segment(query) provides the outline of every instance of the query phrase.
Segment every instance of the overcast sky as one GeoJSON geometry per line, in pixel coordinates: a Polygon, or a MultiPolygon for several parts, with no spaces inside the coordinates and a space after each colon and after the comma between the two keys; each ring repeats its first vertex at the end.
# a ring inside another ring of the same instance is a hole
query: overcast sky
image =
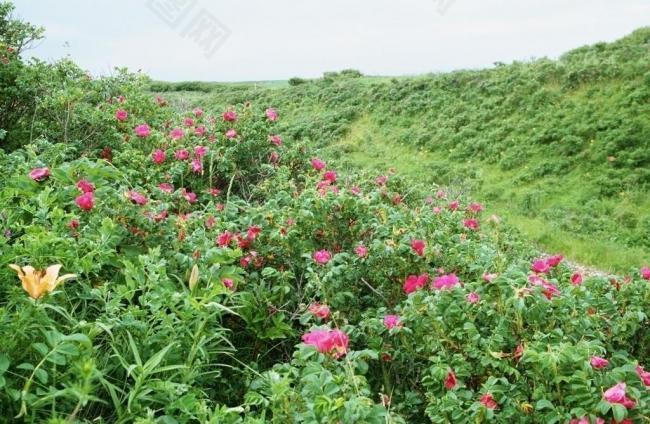
{"type": "Polygon", "coordinates": [[[69,55],[83,67],[95,74],[106,74],[115,66],[126,66],[133,70],[142,70],[156,79],[169,80],[243,81],[285,79],[293,76],[316,77],[327,71],[354,68],[371,75],[401,75],[489,66],[496,61],[524,60],[546,56],[555,57],[568,50],[586,44],[617,39],[640,27],[650,25],[650,0],[287,0],[14,0],[18,16],[46,28],[46,39],[29,54],[49,60],[69,55]]]}

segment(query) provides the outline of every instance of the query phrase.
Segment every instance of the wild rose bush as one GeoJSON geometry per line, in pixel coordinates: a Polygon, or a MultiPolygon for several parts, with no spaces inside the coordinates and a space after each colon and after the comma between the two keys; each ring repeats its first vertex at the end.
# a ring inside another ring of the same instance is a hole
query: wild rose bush
{"type": "Polygon", "coordinates": [[[214,111],[207,107],[178,112],[124,83],[125,93],[102,94],[102,82],[84,88],[94,118],[104,123],[108,139],[41,138],[23,148],[0,153],[0,229],[0,320],[4,342],[0,356],[0,408],[4,417],[33,423],[50,420],[121,422],[559,422],[639,421],[650,413],[648,312],[650,304],[650,273],[644,269],[613,279],[584,278],[570,271],[559,256],[539,257],[498,220],[482,215],[482,206],[453,195],[453,190],[430,193],[395,175],[347,175],[281,131],[282,112],[266,105],[240,104],[214,111]],[[40,272],[54,265],[61,276],[40,272]]]}

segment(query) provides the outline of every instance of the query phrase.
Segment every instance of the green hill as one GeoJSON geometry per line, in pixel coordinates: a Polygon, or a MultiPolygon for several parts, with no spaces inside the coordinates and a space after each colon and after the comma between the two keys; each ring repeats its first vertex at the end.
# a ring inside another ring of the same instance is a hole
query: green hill
{"type": "Polygon", "coordinates": [[[291,79],[286,87],[280,84],[152,83],[151,88],[186,106],[190,103],[225,105],[249,101],[267,102],[290,112],[283,124],[283,132],[295,139],[327,148],[328,155],[342,159],[350,166],[386,170],[390,165],[421,180],[470,193],[488,204],[491,211],[506,218],[548,251],[561,251],[582,262],[601,269],[619,271],[650,259],[650,202],[647,191],[650,186],[650,28],[643,28],[620,40],[578,48],[555,60],[544,59],[496,65],[490,69],[461,71],[406,78],[363,77],[356,71],[328,73],[318,80],[291,79]]]}

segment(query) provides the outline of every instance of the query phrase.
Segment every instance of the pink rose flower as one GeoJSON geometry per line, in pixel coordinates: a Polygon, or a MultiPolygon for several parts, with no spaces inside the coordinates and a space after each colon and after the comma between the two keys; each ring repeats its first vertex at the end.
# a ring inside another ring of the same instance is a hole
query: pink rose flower
{"type": "Polygon", "coordinates": [[[468,207],[468,211],[475,213],[478,213],[482,211],[483,210],[483,206],[479,203],[470,203],[470,204],[468,207]]]}
{"type": "Polygon", "coordinates": [[[358,245],[354,250],[357,255],[359,258],[363,258],[367,256],[368,254],[368,248],[363,245],[358,245]]]}
{"type": "Polygon", "coordinates": [[[172,140],[178,140],[184,137],[184,133],[183,129],[176,127],[170,131],[169,135],[172,140]]]}
{"type": "Polygon", "coordinates": [[[192,159],[191,166],[192,172],[196,174],[200,174],[203,172],[203,168],[202,161],[199,159],[194,159],[193,161],[192,159]]]}
{"type": "Polygon", "coordinates": [[[230,130],[226,131],[225,136],[229,139],[233,139],[237,137],[237,131],[233,129],[228,129],[230,130]]]}
{"type": "Polygon", "coordinates": [[[200,118],[204,113],[203,109],[199,107],[197,107],[193,109],[193,113],[195,117],[200,118]]]}
{"type": "Polygon", "coordinates": [[[634,408],[635,404],[636,404],[634,400],[628,398],[626,394],[626,385],[624,382],[620,382],[603,393],[603,399],[608,402],[614,404],[620,404],[629,409],[634,408]]]}
{"type": "Polygon", "coordinates": [[[409,275],[405,280],[403,287],[404,291],[407,295],[416,291],[424,287],[428,283],[429,279],[429,275],[427,273],[418,276],[416,275],[409,275]]]}
{"type": "Polygon", "coordinates": [[[226,288],[231,289],[234,287],[234,283],[232,279],[224,278],[223,280],[222,278],[222,283],[226,288]]]}
{"type": "Polygon", "coordinates": [[[81,179],[83,180],[78,181],[76,185],[77,188],[83,193],[90,193],[94,192],[95,188],[95,187],[92,183],[85,179],[81,179]]]}
{"type": "Polygon", "coordinates": [[[479,224],[477,220],[472,218],[473,219],[467,219],[463,221],[463,223],[464,227],[469,229],[473,231],[477,231],[479,228],[479,224]]]}
{"type": "Polygon", "coordinates": [[[233,234],[228,231],[224,231],[224,232],[220,234],[217,238],[217,242],[216,240],[218,246],[223,248],[229,246],[231,242],[233,239],[233,234]]]}
{"type": "Polygon", "coordinates": [[[375,182],[378,186],[385,186],[388,180],[388,177],[384,175],[376,177],[375,182]]]}
{"type": "Polygon", "coordinates": [[[172,193],[174,190],[174,188],[172,184],[168,183],[160,183],[158,186],[159,189],[167,193],[172,193]]]}
{"type": "Polygon", "coordinates": [[[95,203],[94,199],[94,195],[93,192],[84,192],[84,193],[78,196],[75,200],[75,202],[79,208],[85,211],[89,211],[93,208],[95,203]]]}
{"type": "Polygon", "coordinates": [[[484,273],[482,277],[483,279],[486,283],[491,283],[497,276],[497,274],[493,274],[485,272],[484,273]]]}
{"type": "Polygon", "coordinates": [[[336,329],[334,330],[314,330],[303,335],[302,340],[305,344],[314,346],[320,353],[328,354],[337,359],[346,354],[348,350],[349,338],[343,331],[336,329]]]}
{"type": "Polygon", "coordinates": [[[480,399],[480,403],[482,403],[486,408],[491,409],[495,409],[499,406],[498,405],[491,393],[487,392],[489,393],[484,394],[480,399]]]}
{"type": "Polygon", "coordinates": [[[459,209],[459,201],[455,200],[449,203],[448,207],[451,211],[455,211],[459,209]]]}
{"type": "Polygon", "coordinates": [[[166,152],[160,149],[158,149],[153,152],[152,153],[152,159],[154,163],[159,165],[165,162],[166,158],[166,152]]]}
{"type": "Polygon", "coordinates": [[[326,166],[326,163],[318,158],[312,158],[311,162],[312,166],[315,170],[319,171],[323,170],[326,166]]]}
{"type": "Polygon", "coordinates": [[[268,108],[267,110],[266,108],[265,114],[268,120],[272,121],[276,121],[278,118],[278,114],[276,110],[272,108],[268,108]]]}
{"type": "Polygon", "coordinates": [[[555,267],[559,265],[562,261],[564,259],[563,255],[561,255],[557,254],[559,255],[554,255],[547,258],[546,260],[547,264],[551,267],[555,267]]]}
{"type": "Polygon", "coordinates": [[[534,261],[531,265],[531,270],[536,273],[546,273],[550,270],[550,266],[547,261],[539,259],[534,261]]]}
{"type": "Polygon", "coordinates": [[[397,315],[386,315],[385,317],[384,315],[383,323],[385,327],[389,330],[390,330],[396,327],[401,327],[400,317],[397,315]]]}
{"type": "Polygon", "coordinates": [[[644,368],[639,365],[636,368],[636,370],[637,374],[642,381],[645,386],[650,387],[650,373],[649,371],[645,371],[644,368]]]}
{"type": "Polygon", "coordinates": [[[641,268],[640,273],[643,279],[650,281],[650,268],[647,266],[643,266],[645,267],[641,268]]]}
{"type": "Polygon", "coordinates": [[[123,122],[127,120],[128,116],[128,115],[127,111],[122,109],[118,109],[115,114],[115,117],[118,121],[123,122]]]}
{"type": "Polygon", "coordinates": [[[33,180],[37,182],[41,182],[46,180],[50,177],[51,173],[49,169],[50,168],[44,167],[40,168],[36,168],[32,170],[29,174],[29,177],[33,180]]]}
{"type": "Polygon", "coordinates": [[[455,388],[457,384],[457,381],[455,373],[452,370],[448,371],[448,372],[444,382],[444,385],[447,390],[451,390],[455,388]]]}
{"type": "Polygon", "coordinates": [[[435,278],[433,282],[433,287],[438,290],[450,289],[459,284],[460,282],[459,278],[455,274],[451,274],[443,275],[435,278]]]}
{"type": "Polygon", "coordinates": [[[235,111],[227,111],[223,113],[223,120],[227,122],[233,122],[237,120],[237,115],[235,111]]]}
{"type": "Polygon", "coordinates": [[[178,149],[174,154],[175,158],[178,160],[186,160],[188,159],[190,155],[188,151],[185,149],[178,149]]]}
{"type": "Polygon", "coordinates": [[[592,356],[590,360],[590,362],[591,366],[595,369],[600,369],[604,368],[608,366],[609,362],[607,359],[600,357],[596,356],[592,356]]]}
{"type": "Polygon", "coordinates": [[[269,138],[270,142],[275,145],[277,146],[281,146],[282,144],[282,138],[278,135],[271,135],[269,138]]]}
{"type": "Polygon", "coordinates": [[[323,174],[323,179],[324,181],[328,181],[331,183],[335,183],[337,179],[337,173],[334,171],[328,171],[323,174]]]}
{"type": "Polygon", "coordinates": [[[130,191],[126,193],[128,199],[135,204],[141,205],[142,206],[147,204],[148,203],[148,199],[143,195],[135,191],[130,191]]]}
{"type": "Polygon", "coordinates": [[[315,252],[313,255],[313,259],[316,263],[320,265],[324,265],[328,263],[331,259],[332,257],[331,253],[327,250],[322,250],[315,252]]]}
{"type": "Polygon", "coordinates": [[[411,242],[411,247],[414,252],[420,257],[424,256],[424,251],[426,247],[426,243],[422,240],[417,239],[413,239],[411,242]]]}
{"type": "Polygon", "coordinates": [[[208,151],[207,147],[203,146],[196,146],[194,149],[194,153],[197,158],[202,158],[207,152],[208,151]]]}
{"type": "Polygon", "coordinates": [[[150,137],[151,131],[150,127],[146,124],[142,124],[137,126],[136,126],[134,130],[137,137],[144,138],[150,137]]]}
{"type": "Polygon", "coordinates": [[[197,136],[201,137],[205,135],[206,131],[206,130],[205,126],[202,125],[195,127],[194,134],[197,136]]]}
{"type": "Polygon", "coordinates": [[[184,118],[184,125],[187,127],[192,127],[194,125],[194,121],[193,119],[188,117],[189,118],[184,118]]]}
{"type": "Polygon", "coordinates": [[[197,199],[197,195],[193,192],[189,192],[184,187],[181,191],[182,196],[183,196],[188,203],[192,204],[196,203],[197,199]]]}
{"type": "Polygon", "coordinates": [[[571,277],[571,281],[572,285],[577,286],[581,285],[583,281],[583,279],[582,275],[578,273],[574,273],[571,277]]]}
{"type": "Polygon", "coordinates": [[[470,292],[466,297],[467,302],[474,304],[478,303],[480,300],[480,296],[478,293],[474,292],[470,292]]]}
{"type": "Polygon", "coordinates": [[[330,310],[328,306],[324,304],[314,303],[309,306],[308,311],[314,315],[315,316],[321,319],[327,319],[330,315],[330,310]]]}

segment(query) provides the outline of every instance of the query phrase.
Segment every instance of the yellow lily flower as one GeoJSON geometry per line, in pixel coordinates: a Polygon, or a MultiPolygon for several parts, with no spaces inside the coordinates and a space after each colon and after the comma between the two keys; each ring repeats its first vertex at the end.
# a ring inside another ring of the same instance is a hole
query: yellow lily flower
{"type": "Polygon", "coordinates": [[[16,271],[24,289],[33,299],[37,299],[47,293],[51,292],[61,283],[77,276],[74,274],[68,274],[58,277],[62,265],[58,264],[52,265],[44,270],[37,270],[31,266],[26,266],[22,267],[10,263],[9,267],[16,271]]]}

